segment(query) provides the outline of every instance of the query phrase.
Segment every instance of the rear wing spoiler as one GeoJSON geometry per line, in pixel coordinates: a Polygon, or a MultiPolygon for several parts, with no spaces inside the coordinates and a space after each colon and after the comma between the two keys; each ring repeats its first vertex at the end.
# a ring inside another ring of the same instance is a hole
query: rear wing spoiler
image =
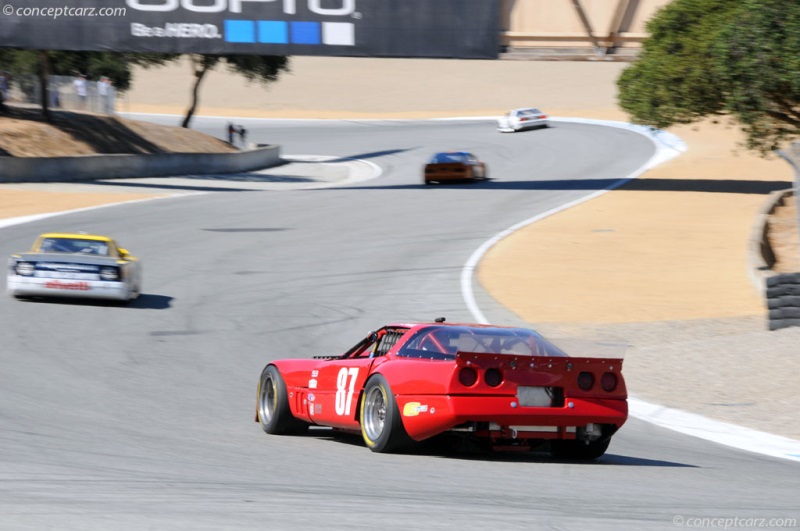
{"type": "Polygon", "coordinates": [[[465,352],[459,351],[456,355],[456,365],[461,366],[475,366],[481,368],[495,368],[507,370],[524,369],[551,372],[568,372],[574,370],[584,370],[591,369],[612,371],[621,369],[623,358],[579,357],[563,357],[531,356],[511,354],[465,352]]]}

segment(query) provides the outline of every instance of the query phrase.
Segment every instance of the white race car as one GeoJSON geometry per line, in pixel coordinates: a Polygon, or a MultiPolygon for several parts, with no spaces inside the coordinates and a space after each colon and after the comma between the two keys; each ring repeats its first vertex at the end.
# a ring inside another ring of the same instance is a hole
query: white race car
{"type": "Polygon", "coordinates": [[[516,132],[522,130],[549,126],[548,117],[544,112],[536,108],[519,108],[511,111],[498,119],[498,131],[503,132],[516,132]]]}
{"type": "Polygon", "coordinates": [[[106,236],[77,233],[47,233],[39,236],[29,251],[10,256],[7,278],[7,292],[16,298],[37,297],[58,297],[104,299],[129,301],[138,297],[141,290],[141,267],[138,260],[116,244],[114,240],[106,236]]]}

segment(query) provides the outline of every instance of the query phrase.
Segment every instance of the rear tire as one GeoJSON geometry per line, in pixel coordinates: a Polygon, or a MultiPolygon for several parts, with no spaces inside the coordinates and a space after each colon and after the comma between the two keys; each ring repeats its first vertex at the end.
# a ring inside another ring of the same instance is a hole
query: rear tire
{"type": "Polygon", "coordinates": [[[550,451],[552,456],[558,459],[581,461],[594,461],[601,457],[606,451],[610,443],[610,437],[604,440],[596,441],[587,443],[583,441],[572,440],[566,441],[551,441],[550,446],[550,451]]]}
{"type": "Polygon", "coordinates": [[[386,380],[381,374],[375,374],[367,382],[362,396],[359,416],[362,436],[367,446],[371,451],[379,453],[388,453],[398,451],[410,445],[412,441],[406,432],[402,422],[396,401],[386,380]]]}
{"type": "Polygon", "coordinates": [[[257,406],[257,416],[262,428],[266,433],[278,435],[302,433],[307,430],[308,424],[295,418],[291,413],[288,401],[288,395],[285,383],[278,369],[273,365],[268,365],[262,372],[258,387],[257,406]]]}

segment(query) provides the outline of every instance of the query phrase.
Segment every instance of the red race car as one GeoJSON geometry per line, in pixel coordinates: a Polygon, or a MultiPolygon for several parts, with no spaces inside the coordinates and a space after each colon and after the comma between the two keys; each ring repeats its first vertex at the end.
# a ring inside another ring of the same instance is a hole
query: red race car
{"type": "Polygon", "coordinates": [[[257,390],[256,420],[268,434],[296,434],[314,425],[361,433],[367,446],[374,452],[401,451],[415,443],[447,432],[464,436],[493,448],[514,447],[549,450],[556,458],[592,460],[604,454],[614,433],[626,422],[628,412],[626,387],[621,373],[622,359],[610,357],[571,357],[533,330],[489,325],[451,324],[440,318],[434,323],[389,325],[369,334],[344,354],[306,359],[288,359],[271,362],[262,371],[257,390]]]}

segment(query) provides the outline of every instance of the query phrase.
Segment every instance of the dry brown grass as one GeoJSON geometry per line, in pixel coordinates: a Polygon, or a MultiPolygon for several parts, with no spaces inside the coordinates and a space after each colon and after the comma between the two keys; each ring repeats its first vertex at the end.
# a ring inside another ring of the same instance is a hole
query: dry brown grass
{"type": "Polygon", "coordinates": [[[226,152],[237,150],[225,142],[193,130],[176,127],[171,127],[115,117],[85,113],[58,111],[53,113],[53,120],[50,124],[43,120],[39,109],[34,109],[9,106],[9,112],[0,117],[0,156],[27,157],[45,157],[102,154],[140,154],[173,153],[226,152]]]}

